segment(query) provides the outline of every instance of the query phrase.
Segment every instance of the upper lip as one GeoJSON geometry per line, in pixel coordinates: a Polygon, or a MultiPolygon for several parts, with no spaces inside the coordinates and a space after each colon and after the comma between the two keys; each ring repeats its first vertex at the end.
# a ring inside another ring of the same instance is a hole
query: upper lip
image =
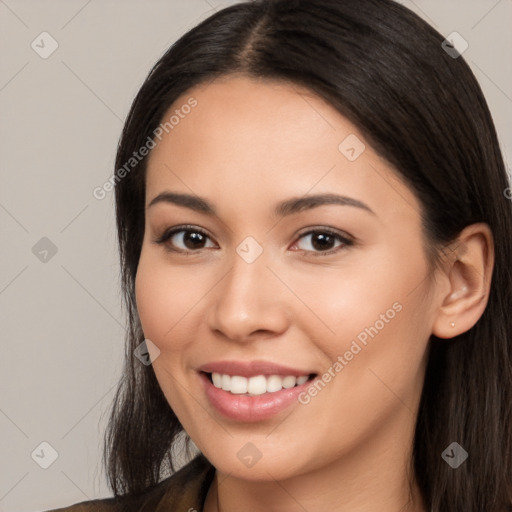
{"type": "Polygon", "coordinates": [[[300,376],[313,374],[313,371],[299,369],[290,367],[267,361],[257,360],[247,362],[241,361],[234,361],[226,360],[224,361],[218,361],[205,364],[199,367],[198,370],[207,373],[216,373],[249,377],[260,375],[300,376]]]}

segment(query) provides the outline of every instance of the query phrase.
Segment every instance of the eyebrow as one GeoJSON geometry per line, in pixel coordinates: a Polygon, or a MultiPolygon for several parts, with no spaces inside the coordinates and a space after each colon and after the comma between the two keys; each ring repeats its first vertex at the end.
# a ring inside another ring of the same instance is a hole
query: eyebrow
{"type": "MultiPolygon", "coordinates": [[[[325,205],[335,205],[350,206],[362,209],[376,216],[374,211],[366,204],[356,199],[345,196],[329,193],[297,197],[291,198],[277,204],[273,212],[276,217],[283,217],[325,205]]],[[[194,211],[212,216],[217,216],[217,212],[214,206],[210,202],[205,199],[195,195],[165,191],[157,195],[148,205],[148,209],[158,203],[169,203],[188,208],[194,211]]]]}

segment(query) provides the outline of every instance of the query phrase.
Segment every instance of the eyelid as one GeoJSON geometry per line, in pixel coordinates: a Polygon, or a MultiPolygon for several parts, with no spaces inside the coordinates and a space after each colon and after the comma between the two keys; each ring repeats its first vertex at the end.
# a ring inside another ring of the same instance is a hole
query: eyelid
{"type": "MultiPolygon", "coordinates": [[[[354,237],[344,231],[326,226],[317,226],[305,227],[297,233],[296,238],[292,245],[295,246],[302,237],[316,233],[326,233],[338,239],[343,244],[336,248],[324,251],[313,251],[297,249],[306,254],[316,256],[329,255],[340,251],[349,246],[354,245],[355,241],[354,237]]],[[[174,226],[164,230],[162,234],[153,238],[153,242],[160,245],[165,245],[168,250],[179,254],[188,255],[199,253],[204,249],[211,249],[211,247],[194,250],[190,250],[178,249],[169,247],[166,243],[171,237],[178,233],[189,231],[199,233],[213,241],[213,237],[209,235],[207,231],[197,226],[188,224],[174,226]]]]}
{"type": "MultiPolygon", "coordinates": [[[[176,234],[180,232],[185,231],[197,232],[210,239],[214,238],[204,229],[194,225],[190,225],[179,225],[168,228],[163,231],[161,235],[154,237],[152,241],[157,244],[165,244],[167,240],[176,234]]],[[[199,250],[195,251],[188,251],[191,252],[199,252],[199,250]]],[[[178,250],[184,252],[186,251],[180,250],[178,250]]]]}
{"type": "Polygon", "coordinates": [[[310,226],[300,231],[297,235],[297,241],[292,244],[292,246],[296,246],[299,240],[307,235],[318,233],[326,233],[341,241],[341,246],[336,247],[325,251],[312,251],[300,249],[297,250],[314,257],[328,256],[339,252],[355,244],[356,238],[344,231],[326,226],[310,226]]]}
{"type": "Polygon", "coordinates": [[[350,241],[354,241],[355,237],[346,232],[342,230],[322,225],[317,225],[313,226],[309,226],[301,230],[297,233],[297,237],[301,237],[305,235],[318,232],[327,233],[338,236],[341,238],[344,238],[350,241]]]}

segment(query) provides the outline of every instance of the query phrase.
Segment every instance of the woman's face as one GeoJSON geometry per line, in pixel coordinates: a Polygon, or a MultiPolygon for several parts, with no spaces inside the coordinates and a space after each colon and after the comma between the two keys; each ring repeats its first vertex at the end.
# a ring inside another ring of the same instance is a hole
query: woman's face
{"type": "Polygon", "coordinates": [[[160,351],[152,366],[167,400],[193,441],[220,471],[253,480],[282,479],[353,458],[376,472],[375,461],[390,451],[401,454],[410,449],[426,360],[426,350],[441,295],[428,266],[423,243],[418,200],[350,122],[317,96],[294,85],[230,76],[191,90],[177,100],[164,119],[179,113],[152,152],[147,171],[145,235],[136,280],[136,299],[144,334],[160,351]],[[219,380],[230,391],[216,388],[200,368],[220,361],[219,380]],[[292,389],[293,378],[315,373],[316,377],[292,389]],[[163,242],[171,227],[179,229],[163,242]],[[192,196],[187,201],[177,200],[176,195],[192,196]],[[287,380],[263,375],[290,376],[287,380]],[[241,366],[221,365],[237,361],[241,366]],[[243,393],[248,383],[252,394],[243,393]],[[269,365],[250,366],[256,361],[269,365]],[[215,213],[207,212],[206,201],[215,213]]]}

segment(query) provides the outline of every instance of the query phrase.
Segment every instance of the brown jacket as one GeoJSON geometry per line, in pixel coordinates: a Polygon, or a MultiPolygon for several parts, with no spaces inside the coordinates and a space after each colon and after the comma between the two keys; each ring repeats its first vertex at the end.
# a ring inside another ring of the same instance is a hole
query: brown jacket
{"type": "Polygon", "coordinates": [[[109,498],[92,500],[79,503],[63,508],[55,509],[47,512],[175,512],[202,512],[205,499],[216,470],[203,455],[199,454],[180,470],[136,498],[109,498]]]}

